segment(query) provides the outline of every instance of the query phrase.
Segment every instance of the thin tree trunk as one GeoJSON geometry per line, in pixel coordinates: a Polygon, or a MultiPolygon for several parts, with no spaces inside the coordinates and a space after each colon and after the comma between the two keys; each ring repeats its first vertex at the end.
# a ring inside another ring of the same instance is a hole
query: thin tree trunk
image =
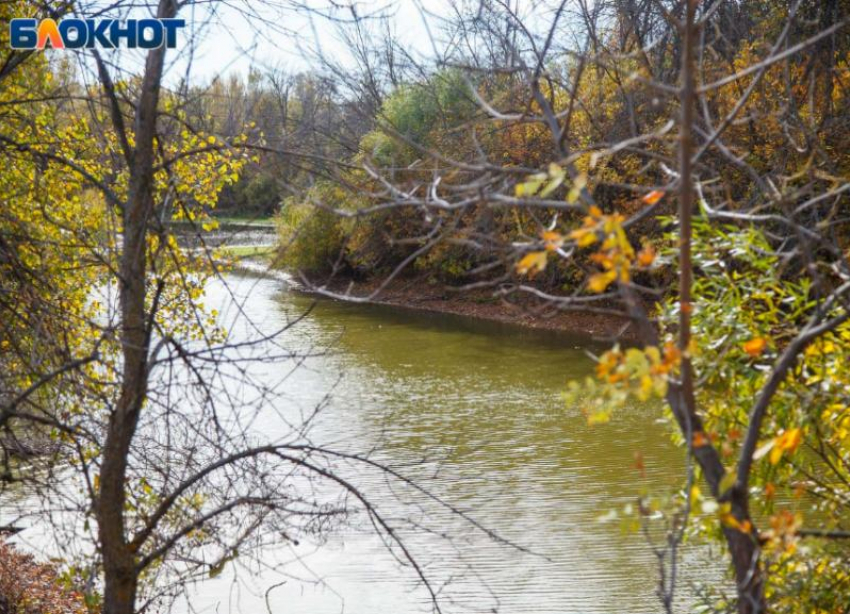
{"type": "MultiPolygon", "coordinates": [[[[123,214],[123,248],[120,264],[120,295],[123,378],[119,400],[110,418],[103,454],[98,505],[99,534],[103,556],[104,572],[104,595],[103,614],[134,614],[138,577],[135,554],[127,543],[124,511],[126,496],[125,484],[130,449],[149,384],[147,358],[150,336],[145,307],[146,289],[146,240],[148,224],[154,209],[153,180],[154,150],[159,96],[164,63],[165,47],[149,51],[137,109],[134,128],[135,148],[127,161],[130,168],[130,182],[128,199],[123,214]]],[[[176,14],[176,3],[172,0],[160,0],[158,18],[170,18],[176,14]]]]}
{"type": "MultiPolygon", "coordinates": [[[[693,266],[691,254],[694,194],[692,161],[696,98],[695,71],[695,48],[698,34],[696,20],[696,0],[686,0],[687,6],[683,29],[683,41],[681,75],[681,120],[679,140],[679,220],[680,228],[679,261],[680,268],[679,289],[680,306],[679,319],[679,348],[682,354],[681,369],[681,385],[672,390],[669,399],[672,405],[680,405],[673,408],[681,430],[689,440],[688,445],[693,445],[695,433],[704,431],[697,412],[693,386],[693,370],[690,358],[693,266]]],[[[738,593],[738,614],[760,614],[767,611],[763,593],[764,581],[759,559],[758,537],[748,509],[748,494],[744,488],[734,487],[730,495],[731,512],[740,523],[745,523],[753,528],[749,533],[728,526],[723,529],[734,567],[738,593]]],[[[723,498],[720,486],[725,470],[715,449],[711,446],[694,447],[694,454],[704,473],[715,497],[723,498]]],[[[701,442],[707,440],[703,435],[701,442]]]]}

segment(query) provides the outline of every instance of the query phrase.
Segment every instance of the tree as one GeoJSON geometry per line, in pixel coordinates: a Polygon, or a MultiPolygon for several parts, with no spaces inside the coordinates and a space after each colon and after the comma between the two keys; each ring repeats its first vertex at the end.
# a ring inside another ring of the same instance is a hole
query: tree
{"type": "MultiPolygon", "coordinates": [[[[400,473],[368,457],[319,447],[308,439],[312,415],[294,423],[283,417],[275,432],[258,432],[249,426],[277,394],[274,386],[254,383],[250,367],[293,357],[275,342],[280,331],[245,342],[233,342],[204,301],[205,282],[219,278],[227,263],[205,242],[205,232],[217,226],[212,214],[223,188],[234,186],[246,165],[259,163],[257,153],[269,149],[259,136],[239,132],[244,116],[234,104],[224,130],[195,116],[198,91],[164,86],[167,48],[146,51],[142,74],[130,74],[94,49],[82,51],[81,68],[94,87],[71,81],[64,89],[51,87],[52,74],[40,55],[6,52],[3,75],[0,185],[5,202],[0,222],[3,365],[0,424],[13,438],[34,432],[48,441],[39,471],[17,465],[6,454],[6,481],[24,482],[43,499],[40,513],[52,520],[60,511],[69,522],[52,525],[69,574],[81,576],[89,590],[88,602],[106,614],[131,614],[171,596],[194,578],[217,574],[227,564],[252,552],[270,531],[282,543],[297,543],[303,534],[323,533],[352,508],[362,511],[428,589],[438,611],[438,596],[398,529],[414,521],[387,517],[345,476],[344,468],[354,465],[383,473],[389,479],[430,496],[400,473]],[[190,229],[200,248],[181,248],[174,221],[190,229]],[[230,393],[233,382],[250,389],[259,401],[245,404],[230,393]]],[[[322,85],[305,78],[296,81],[297,96],[311,136],[330,128],[336,112],[322,85]]],[[[162,19],[183,14],[191,2],[159,0],[151,14],[162,19]]],[[[3,15],[42,14],[41,3],[3,4],[3,15]]],[[[99,14],[120,18],[140,9],[131,2],[115,2],[99,14]]],[[[99,6],[76,4],[72,9],[85,16],[99,6]]],[[[230,86],[238,101],[245,100],[237,83],[230,86]]],[[[251,80],[249,97],[264,97],[251,80]]]]}
{"type": "MultiPolygon", "coordinates": [[[[632,399],[662,398],[689,461],[682,492],[667,505],[668,537],[657,549],[661,576],[659,591],[665,609],[672,612],[680,544],[690,524],[726,543],[738,596],[715,606],[745,614],[768,611],[842,611],[846,556],[831,540],[845,538],[847,469],[846,390],[837,360],[845,358],[848,298],[845,129],[846,117],[847,7],[834,3],[619,2],[553,3],[541,28],[539,15],[522,15],[509,4],[484,2],[444,23],[452,44],[435,62],[434,76],[447,66],[465,71],[469,95],[480,111],[452,134],[453,142],[408,127],[419,115],[405,114],[402,130],[381,124],[366,143],[359,186],[369,201],[355,210],[311,196],[313,206],[384,229],[387,245],[404,246],[389,269],[374,270],[386,280],[366,293],[333,291],[332,277],[346,273],[342,265],[312,284],[316,291],[349,300],[372,300],[397,276],[447,246],[463,245],[471,262],[454,282],[454,290],[491,287],[496,297],[528,296],[539,307],[625,315],[639,340],[638,348],[614,348],[599,358],[598,377],[572,393],[598,422],[632,399]],[[812,515],[827,514],[829,529],[815,529],[775,496],[778,484],[820,498],[821,504],[799,505],[812,515]],[[792,547],[800,537],[817,537],[805,551],[792,547]],[[382,227],[389,212],[404,222],[382,227]],[[489,137],[502,133],[524,137],[496,140],[489,137]],[[793,453],[804,445],[814,460],[793,453]],[[405,157],[384,155],[392,150],[410,152],[405,157]],[[528,151],[516,151],[516,143],[530,144],[528,151]],[[810,601],[790,598],[804,591],[810,601]]],[[[382,95],[384,110],[421,109],[415,81],[382,95]]],[[[349,257],[352,233],[340,242],[339,263],[349,257]]],[[[647,502],[639,507],[646,517],[655,512],[647,502]]]]}

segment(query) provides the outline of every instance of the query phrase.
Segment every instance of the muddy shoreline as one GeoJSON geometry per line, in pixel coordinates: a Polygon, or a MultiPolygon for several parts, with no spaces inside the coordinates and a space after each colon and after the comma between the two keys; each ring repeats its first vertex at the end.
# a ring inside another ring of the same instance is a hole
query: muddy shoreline
{"type": "MultiPolygon", "coordinates": [[[[531,329],[557,331],[592,340],[611,341],[617,339],[628,342],[636,340],[627,317],[588,311],[568,311],[560,310],[540,299],[533,297],[520,297],[500,298],[493,295],[492,289],[481,289],[466,291],[456,291],[423,278],[407,278],[391,281],[370,303],[420,311],[449,314],[497,322],[531,329]]],[[[324,287],[328,294],[313,290],[300,284],[292,284],[297,291],[309,295],[325,296],[332,295],[359,297],[368,296],[380,286],[382,280],[352,283],[352,280],[338,279],[324,287]]]]}

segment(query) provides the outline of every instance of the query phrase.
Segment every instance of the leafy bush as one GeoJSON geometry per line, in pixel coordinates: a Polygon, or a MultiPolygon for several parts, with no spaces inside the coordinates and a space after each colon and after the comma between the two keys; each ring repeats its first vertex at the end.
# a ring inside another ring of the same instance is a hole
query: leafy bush
{"type": "Polygon", "coordinates": [[[277,219],[278,233],[279,238],[275,264],[283,268],[308,273],[326,273],[338,266],[350,269],[352,265],[349,239],[355,226],[355,219],[339,214],[340,211],[352,211],[363,205],[354,194],[337,183],[319,182],[311,188],[304,199],[293,197],[285,199],[277,219]]]}
{"type": "Polygon", "coordinates": [[[344,249],[344,238],[339,217],[333,213],[290,198],[285,201],[278,219],[279,243],[275,262],[283,268],[311,273],[319,273],[331,271],[344,249]]]}

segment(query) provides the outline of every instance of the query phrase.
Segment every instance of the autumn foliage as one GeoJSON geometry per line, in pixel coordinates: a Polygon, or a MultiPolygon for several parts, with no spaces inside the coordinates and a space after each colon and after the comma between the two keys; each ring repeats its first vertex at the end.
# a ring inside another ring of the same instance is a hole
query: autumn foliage
{"type": "MultiPolygon", "coordinates": [[[[639,506],[642,519],[665,517],[669,528],[664,553],[673,557],[685,536],[725,542],[733,562],[736,598],[709,591],[704,611],[846,613],[849,564],[845,540],[850,510],[850,386],[846,367],[850,353],[850,220],[846,194],[850,179],[850,39],[847,32],[848,2],[823,2],[598,2],[561,29],[553,25],[543,49],[531,35],[525,46],[502,40],[494,43],[487,60],[463,57],[390,89],[375,110],[374,129],[360,141],[354,169],[342,172],[346,193],[328,206],[364,213],[339,222],[321,274],[353,277],[424,274],[460,289],[490,287],[501,300],[522,298],[539,310],[592,310],[626,315],[642,340],[637,347],[616,346],[598,356],[596,373],[566,394],[594,424],[610,420],[633,403],[656,402],[694,466],[682,489],[669,497],[649,498],[639,506]],[[560,45],[565,30],[587,43],[583,50],[560,45]],[[456,66],[466,63],[467,75],[458,80],[456,66]]],[[[502,14],[481,9],[474,19],[497,32],[502,14]]],[[[662,578],[660,593],[668,612],[673,612],[673,590],[662,578]]],[[[519,19],[509,15],[507,32],[519,19]]]]}
{"type": "Polygon", "coordinates": [[[21,553],[6,541],[0,540],[0,613],[5,614],[90,614],[91,610],[87,608],[83,595],[79,592],[69,589],[61,582],[57,571],[53,566],[37,562],[31,555],[21,553]]]}

